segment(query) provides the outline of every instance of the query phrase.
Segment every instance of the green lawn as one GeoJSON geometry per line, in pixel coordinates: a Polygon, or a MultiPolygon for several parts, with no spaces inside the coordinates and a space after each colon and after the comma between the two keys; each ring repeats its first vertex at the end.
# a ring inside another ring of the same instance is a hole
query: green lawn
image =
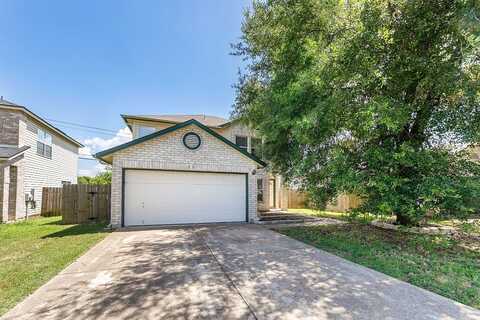
{"type": "Polygon", "coordinates": [[[356,223],[351,223],[342,225],[286,228],[277,231],[357,263],[368,267],[476,308],[480,308],[480,249],[478,237],[467,233],[451,238],[444,236],[429,236],[408,234],[396,231],[382,230],[369,225],[356,223]]]}
{"type": "Polygon", "coordinates": [[[105,237],[108,233],[104,231],[104,225],[97,224],[83,225],[61,225],[61,217],[49,217],[32,219],[26,222],[0,225],[0,316],[67,266],[88,249],[105,237]]]}

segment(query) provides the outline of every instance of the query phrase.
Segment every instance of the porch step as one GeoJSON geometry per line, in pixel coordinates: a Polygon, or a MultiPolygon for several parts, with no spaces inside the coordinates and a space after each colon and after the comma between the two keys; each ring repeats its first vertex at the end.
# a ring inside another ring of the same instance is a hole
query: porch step
{"type": "Polygon", "coordinates": [[[284,211],[278,210],[274,210],[276,211],[271,210],[271,211],[259,213],[259,222],[264,224],[268,224],[291,223],[300,223],[315,220],[315,217],[306,216],[295,214],[288,213],[284,211]]]}

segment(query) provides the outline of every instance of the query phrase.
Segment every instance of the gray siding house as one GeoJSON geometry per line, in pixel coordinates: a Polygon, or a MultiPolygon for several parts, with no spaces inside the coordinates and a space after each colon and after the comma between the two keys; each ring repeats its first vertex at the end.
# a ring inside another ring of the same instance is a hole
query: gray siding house
{"type": "Polygon", "coordinates": [[[32,112],[25,107],[5,100],[1,97],[0,102],[0,222],[8,222],[34,215],[40,214],[43,187],[59,187],[63,184],[77,183],[78,154],[80,149],[83,145],[32,112]]]}

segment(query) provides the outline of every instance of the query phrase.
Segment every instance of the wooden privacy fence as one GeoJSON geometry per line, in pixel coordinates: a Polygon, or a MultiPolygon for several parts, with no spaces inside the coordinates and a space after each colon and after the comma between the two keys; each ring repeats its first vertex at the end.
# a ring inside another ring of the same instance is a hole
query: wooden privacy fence
{"type": "MultiPolygon", "coordinates": [[[[76,185],[66,185],[61,188],[44,188],[42,199],[56,198],[45,205],[45,215],[51,214],[48,212],[61,212],[63,223],[71,224],[82,223],[93,221],[110,221],[110,199],[111,185],[76,185]]],[[[44,206],[42,201],[42,215],[44,215],[44,206]]]]}
{"type": "MultiPolygon", "coordinates": [[[[361,201],[357,196],[344,194],[339,196],[333,201],[328,203],[325,209],[327,211],[341,212],[345,212],[351,209],[355,208],[359,206],[361,201]]],[[[308,197],[306,193],[293,190],[289,190],[288,195],[288,208],[309,208],[308,197]]]]}
{"type": "Polygon", "coordinates": [[[307,197],[305,193],[293,190],[288,190],[288,208],[308,208],[308,201],[307,197]]]}
{"type": "Polygon", "coordinates": [[[360,205],[360,198],[354,195],[345,194],[341,194],[343,195],[338,196],[335,200],[327,204],[326,209],[326,211],[341,212],[346,212],[351,209],[356,208],[360,205]]]}
{"type": "Polygon", "coordinates": [[[41,215],[47,217],[54,216],[58,216],[62,215],[62,188],[52,187],[44,187],[42,192],[41,215]]]}

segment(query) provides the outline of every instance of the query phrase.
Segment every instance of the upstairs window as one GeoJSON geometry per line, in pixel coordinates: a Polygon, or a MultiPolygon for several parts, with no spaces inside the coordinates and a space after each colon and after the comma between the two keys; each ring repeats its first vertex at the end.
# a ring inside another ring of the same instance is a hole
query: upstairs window
{"type": "Polygon", "coordinates": [[[251,138],[251,153],[257,157],[260,158],[262,158],[261,151],[261,147],[262,143],[261,139],[257,138],[251,138]]]}
{"type": "Polygon", "coordinates": [[[139,137],[142,137],[153,133],[157,130],[153,127],[141,126],[138,130],[139,137]]]}
{"type": "Polygon", "coordinates": [[[245,136],[235,136],[235,142],[237,146],[246,151],[248,151],[248,138],[245,136]]]}
{"type": "Polygon", "coordinates": [[[38,129],[37,132],[37,154],[44,157],[51,159],[52,157],[52,136],[44,130],[38,129]]]}

